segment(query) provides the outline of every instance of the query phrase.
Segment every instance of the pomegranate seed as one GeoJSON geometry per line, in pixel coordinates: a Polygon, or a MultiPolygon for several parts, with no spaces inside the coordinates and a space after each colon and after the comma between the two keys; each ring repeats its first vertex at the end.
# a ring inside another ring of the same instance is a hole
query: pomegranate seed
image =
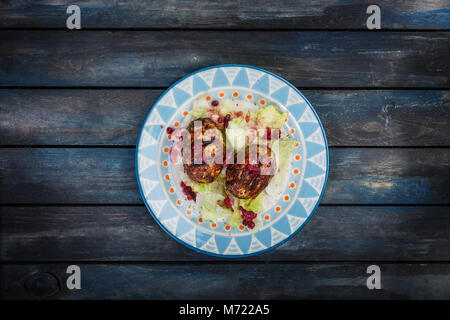
{"type": "Polygon", "coordinates": [[[184,195],[185,195],[188,200],[191,200],[196,201],[196,196],[197,194],[193,191],[192,187],[185,184],[185,182],[181,181],[180,184],[180,186],[184,195]]]}
{"type": "Polygon", "coordinates": [[[220,116],[219,116],[217,120],[219,124],[220,123],[223,123],[224,121],[224,117],[220,116]]]}
{"type": "Polygon", "coordinates": [[[228,198],[228,197],[223,200],[224,205],[228,208],[231,208],[233,206],[234,202],[234,200],[230,198],[228,198]]]}
{"type": "Polygon", "coordinates": [[[231,119],[231,114],[227,114],[224,119],[224,127],[226,128],[228,127],[228,123],[231,119]]]}
{"type": "Polygon", "coordinates": [[[240,117],[244,114],[243,113],[242,111],[238,111],[234,114],[238,117],[240,117]]]}
{"type": "Polygon", "coordinates": [[[271,140],[271,129],[268,127],[266,127],[266,138],[267,140],[271,140]]]}
{"type": "Polygon", "coordinates": [[[256,218],[257,214],[251,211],[246,210],[241,206],[239,207],[243,220],[243,225],[249,227],[247,228],[253,229],[255,226],[255,224],[253,220],[256,218]]]}
{"type": "Polygon", "coordinates": [[[219,105],[219,101],[217,100],[213,100],[211,103],[211,105],[215,107],[219,105]]]}
{"type": "Polygon", "coordinates": [[[168,127],[167,126],[166,131],[168,134],[172,134],[174,131],[174,129],[170,127],[168,127]]]}

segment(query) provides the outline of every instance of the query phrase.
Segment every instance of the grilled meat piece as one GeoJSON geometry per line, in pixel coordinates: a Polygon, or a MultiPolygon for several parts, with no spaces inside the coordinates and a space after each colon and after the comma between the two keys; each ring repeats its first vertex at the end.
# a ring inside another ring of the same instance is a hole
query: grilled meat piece
{"type": "Polygon", "coordinates": [[[234,164],[228,165],[226,172],[226,181],[225,185],[227,190],[234,196],[241,199],[255,198],[266,188],[276,171],[276,167],[275,158],[269,146],[251,145],[240,151],[235,157],[234,164]],[[255,150],[256,156],[249,157],[249,150],[255,150]],[[244,163],[240,164],[238,162],[239,159],[245,159],[244,163]],[[244,157],[243,152],[245,152],[245,158],[244,157]]]}
{"type": "Polygon", "coordinates": [[[191,163],[187,164],[185,160],[184,169],[189,178],[198,183],[208,183],[213,182],[220,173],[223,167],[223,154],[225,151],[225,145],[222,133],[217,127],[216,123],[209,118],[200,118],[191,122],[187,128],[191,139],[191,163]],[[201,146],[201,150],[203,155],[201,163],[196,164],[194,160],[195,152],[194,148],[195,144],[197,140],[197,146],[201,146]],[[205,161],[205,154],[212,158],[216,155],[221,157],[221,161],[215,161],[213,158],[212,161],[205,161]],[[194,122],[196,122],[201,120],[201,135],[199,130],[194,132],[194,122]]]}

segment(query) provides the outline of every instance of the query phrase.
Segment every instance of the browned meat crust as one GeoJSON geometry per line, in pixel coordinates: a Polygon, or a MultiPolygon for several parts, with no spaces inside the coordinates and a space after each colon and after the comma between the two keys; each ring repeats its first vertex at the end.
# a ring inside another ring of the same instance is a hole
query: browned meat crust
{"type": "Polygon", "coordinates": [[[238,155],[244,151],[242,149],[235,157],[234,164],[228,165],[226,172],[226,181],[225,185],[227,190],[234,196],[241,199],[255,198],[266,188],[276,171],[276,165],[274,156],[268,145],[264,151],[261,146],[252,145],[250,148],[255,148],[257,156],[258,162],[252,165],[249,160],[249,149],[248,145],[245,149],[245,163],[241,164],[236,163],[238,159],[243,158],[242,154],[238,155]]]}
{"type": "Polygon", "coordinates": [[[184,164],[184,169],[189,178],[198,183],[209,183],[214,181],[220,173],[223,167],[223,163],[217,163],[214,160],[207,164],[203,159],[201,164],[194,164],[194,141],[197,140],[202,147],[202,154],[206,153],[214,156],[217,148],[221,146],[220,154],[225,153],[225,145],[222,134],[214,121],[209,118],[200,118],[191,122],[187,128],[191,138],[191,164],[184,164]],[[194,135],[194,121],[202,121],[202,135],[198,134],[199,132],[194,135]],[[208,137],[204,135],[207,130],[211,130],[214,134],[212,139],[208,140],[208,137]],[[219,139],[219,141],[215,141],[215,139],[219,139]]]}

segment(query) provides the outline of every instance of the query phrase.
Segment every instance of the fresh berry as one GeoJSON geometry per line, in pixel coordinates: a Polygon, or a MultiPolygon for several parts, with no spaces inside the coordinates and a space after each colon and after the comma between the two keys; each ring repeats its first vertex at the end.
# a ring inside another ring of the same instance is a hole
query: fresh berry
{"type": "Polygon", "coordinates": [[[219,105],[219,101],[217,100],[213,100],[211,103],[211,105],[215,107],[219,105]]]}
{"type": "Polygon", "coordinates": [[[168,134],[172,134],[174,131],[174,129],[170,127],[168,127],[167,126],[166,131],[168,134]]]}
{"type": "Polygon", "coordinates": [[[243,225],[249,227],[247,228],[253,229],[255,226],[255,224],[253,220],[256,218],[257,214],[251,211],[246,210],[241,206],[239,207],[241,215],[243,219],[243,225]]]}
{"type": "Polygon", "coordinates": [[[228,197],[223,200],[224,205],[228,208],[231,208],[233,206],[234,202],[234,200],[228,197]]]}
{"type": "Polygon", "coordinates": [[[188,200],[191,200],[196,201],[196,196],[197,196],[196,192],[193,191],[192,187],[187,185],[182,181],[180,182],[180,186],[184,195],[185,195],[188,200]]]}
{"type": "Polygon", "coordinates": [[[220,123],[223,123],[224,121],[224,117],[223,116],[219,116],[217,120],[219,124],[220,123]]]}

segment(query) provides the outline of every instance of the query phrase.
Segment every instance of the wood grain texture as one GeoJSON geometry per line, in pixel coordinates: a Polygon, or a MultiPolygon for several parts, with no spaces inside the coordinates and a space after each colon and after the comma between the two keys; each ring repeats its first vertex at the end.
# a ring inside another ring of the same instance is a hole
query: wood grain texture
{"type": "MultiPolygon", "coordinates": [[[[192,1],[153,1],[149,0],[105,1],[101,0],[89,1],[76,1],[81,10],[82,28],[167,28],[171,29],[184,28],[216,29],[249,28],[279,29],[288,28],[311,29],[361,29],[366,30],[367,8],[372,2],[368,1],[344,0],[309,1],[305,3],[291,0],[273,1],[263,0],[251,1],[247,0],[213,1],[200,0],[192,1]]],[[[382,29],[449,29],[450,7],[447,1],[385,1],[375,3],[381,8],[382,29]]],[[[49,0],[36,2],[23,1],[11,1],[0,5],[0,28],[66,28],[66,8],[74,2],[64,1],[49,0]]]]}
{"type": "Polygon", "coordinates": [[[167,264],[80,264],[81,272],[81,290],[68,290],[65,285],[67,277],[66,270],[68,263],[58,264],[2,264],[0,275],[0,299],[37,299],[36,294],[53,299],[267,299],[331,298],[350,299],[448,299],[450,295],[450,271],[447,264],[379,264],[382,273],[381,290],[369,290],[366,285],[368,275],[366,270],[370,263],[297,264],[243,264],[229,263],[207,264],[190,263],[181,265],[167,264]],[[60,290],[49,297],[48,293],[54,291],[55,285],[59,285],[60,290]]]}
{"type": "Polygon", "coordinates": [[[0,32],[0,86],[44,86],[167,87],[180,78],[200,68],[213,65],[235,63],[254,65],[276,73],[299,87],[422,87],[449,88],[450,61],[448,55],[450,44],[450,32],[403,32],[395,33],[377,32],[373,33],[353,32],[290,32],[184,31],[138,31],[134,32],[120,31],[92,31],[80,32],[58,31],[4,31],[0,32]]]}
{"type": "MultiPolygon", "coordinates": [[[[0,120],[0,145],[91,145],[132,146],[136,144],[140,129],[150,108],[163,91],[155,89],[0,89],[0,112],[2,116],[0,120]]],[[[317,112],[325,128],[329,146],[449,146],[450,136],[450,91],[405,90],[302,90],[303,94],[310,100],[317,112]]]]}
{"type": "MultiPolygon", "coordinates": [[[[135,150],[119,148],[3,148],[0,151],[0,204],[15,203],[44,203],[119,204],[142,204],[135,176],[135,150]]],[[[384,148],[370,149],[340,148],[330,150],[330,171],[326,191],[321,203],[332,204],[448,204],[450,197],[449,181],[450,173],[450,154],[447,149],[434,148],[429,150],[409,148],[401,149],[384,148]]]]}
{"type": "MultiPolygon", "coordinates": [[[[97,207],[90,206],[68,207],[45,206],[31,207],[1,206],[0,211],[0,260],[6,262],[31,261],[35,262],[44,261],[99,261],[103,262],[122,261],[207,261],[228,260],[194,252],[175,241],[159,227],[144,206],[128,207],[105,206],[97,207]]],[[[371,207],[321,206],[312,218],[300,232],[283,245],[269,252],[240,260],[251,261],[397,261],[449,261],[450,217],[450,207],[371,207]]]]}

